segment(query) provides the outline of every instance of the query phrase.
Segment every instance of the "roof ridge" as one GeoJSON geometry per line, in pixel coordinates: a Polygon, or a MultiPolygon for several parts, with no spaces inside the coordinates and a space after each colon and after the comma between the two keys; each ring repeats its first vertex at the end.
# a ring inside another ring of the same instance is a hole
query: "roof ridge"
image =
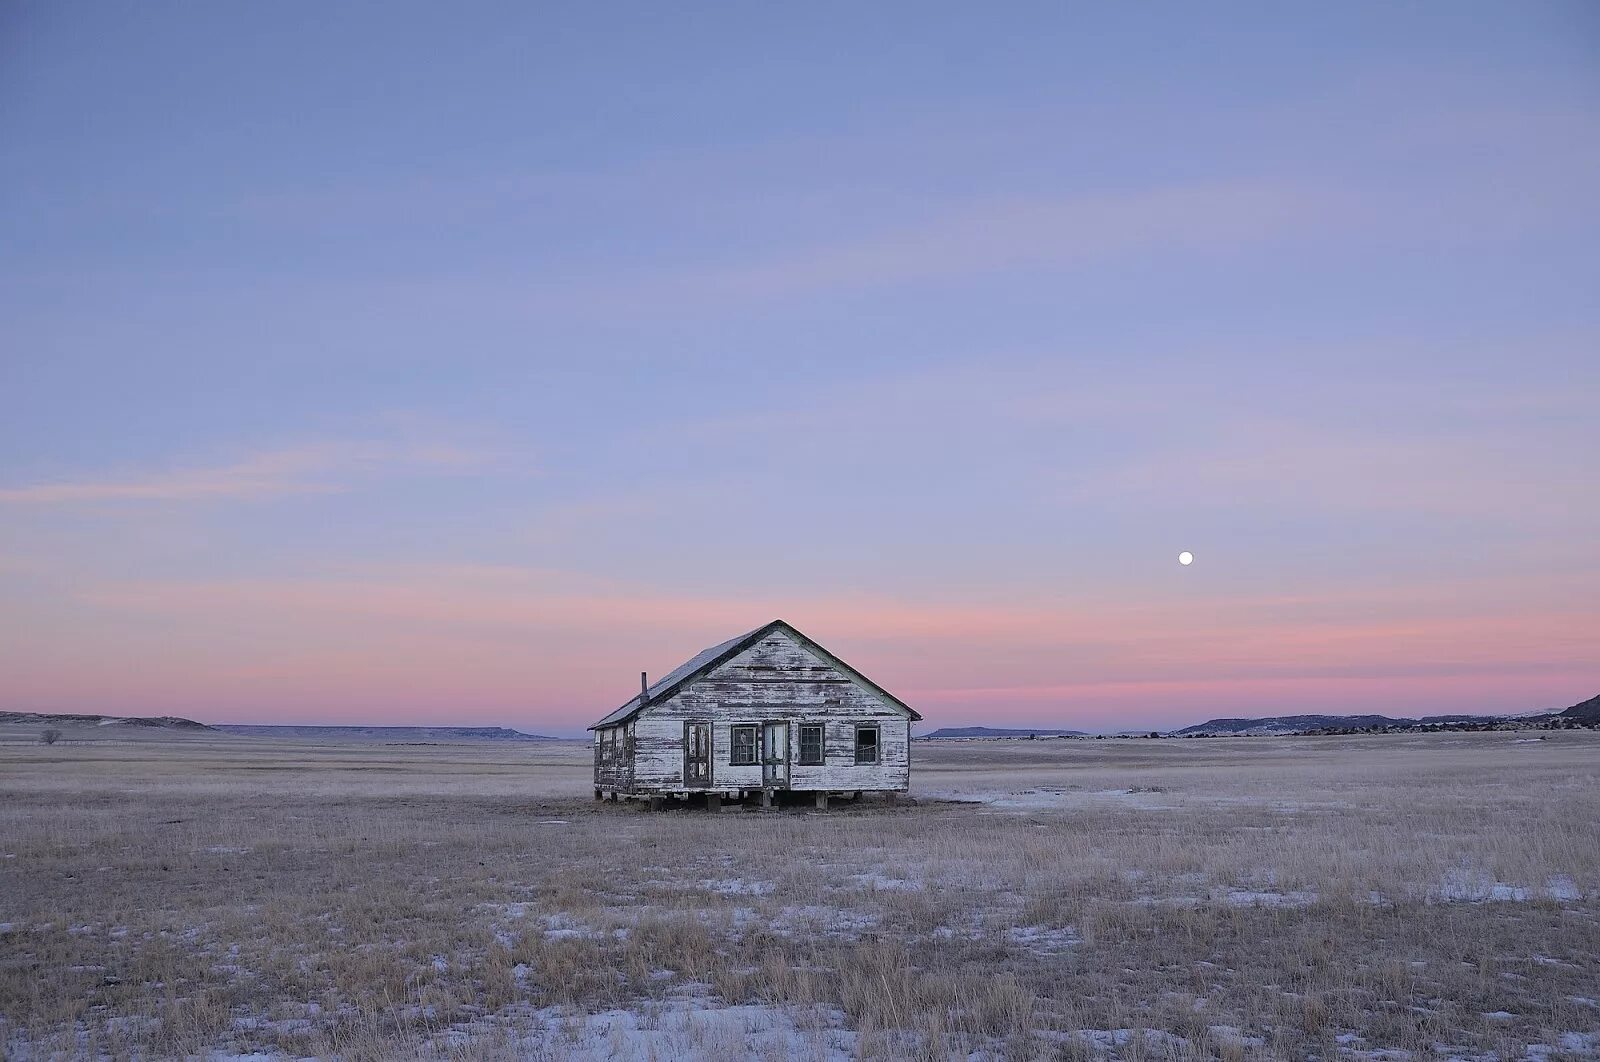
{"type": "Polygon", "coordinates": [[[824,658],[903,710],[914,720],[922,719],[920,714],[788,622],[779,618],[703,650],[646,688],[642,695],[635,695],[587,729],[594,730],[624,722],[656,700],[666,696],[682,685],[742,651],[770,631],[777,628],[786,629],[800,641],[804,647],[821,654],[824,658]]]}

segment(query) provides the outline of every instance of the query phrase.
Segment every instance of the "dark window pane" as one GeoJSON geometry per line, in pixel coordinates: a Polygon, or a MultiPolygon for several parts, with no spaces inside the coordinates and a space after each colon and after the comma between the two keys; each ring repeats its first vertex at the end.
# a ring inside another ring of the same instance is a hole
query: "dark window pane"
{"type": "Polygon", "coordinates": [[[822,765],[824,761],[824,748],[823,727],[819,725],[803,725],[800,729],[800,737],[799,762],[803,765],[822,765]]]}
{"type": "Polygon", "coordinates": [[[734,765],[752,765],[758,762],[756,753],[757,739],[757,728],[753,726],[738,726],[732,728],[732,735],[730,763],[734,765]]]}
{"type": "Polygon", "coordinates": [[[860,764],[878,764],[879,756],[878,742],[879,732],[877,727],[858,727],[856,733],[855,763],[860,764]]]}

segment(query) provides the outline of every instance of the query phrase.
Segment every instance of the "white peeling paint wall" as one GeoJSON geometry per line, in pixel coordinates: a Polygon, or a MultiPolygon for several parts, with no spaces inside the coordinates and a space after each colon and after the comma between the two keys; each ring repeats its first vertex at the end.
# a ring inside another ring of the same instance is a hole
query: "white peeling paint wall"
{"type": "Polygon", "coordinates": [[[790,721],[790,789],[844,791],[904,790],[908,787],[910,720],[901,710],[832,667],[781,630],[775,632],[663,701],[650,705],[634,720],[634,791],[642,793],[683,788],[684,723],[703,720],[713,722],[712,789],[761,788],[761,765],[735,766],[730,763],[732,726],[782,720],[790,721]],[[825,728],[825,763],[820,766],[799,766],[799,723],[821,723],[825,728]],[[879,764],[862,766],[854,763],[857,724],[879,726],[879,764]]]}

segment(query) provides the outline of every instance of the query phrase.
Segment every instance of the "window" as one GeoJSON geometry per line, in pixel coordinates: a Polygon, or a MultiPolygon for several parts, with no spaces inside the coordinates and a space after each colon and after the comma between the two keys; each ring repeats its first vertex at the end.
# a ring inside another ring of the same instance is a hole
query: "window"
{"type": "Polygon", "coordinates": [[[750,766],[758,763],[757,750],[757,739],[758,727],[753,725],[740,725],[731,727],[731,751],[730,764],[736,766],[750,766]]]}
{"type": "Polygon", "coordinates": [[[802,724],[799,729],[799,765],[823,765],[825,761],[824,740],[824,727],[820,724],[802,724]]]}
{"type": "Polygon", "coordinates": [[[855,744],[855,762],[858,765],[875,764],[879,763],[879,727],[875,726],[857,726],[855,744]]]}

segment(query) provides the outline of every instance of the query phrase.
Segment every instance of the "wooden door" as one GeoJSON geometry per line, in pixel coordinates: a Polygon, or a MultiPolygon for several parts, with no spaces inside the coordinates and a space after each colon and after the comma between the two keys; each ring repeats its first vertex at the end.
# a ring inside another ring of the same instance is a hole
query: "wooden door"
{"type": "Polygon", "coordinates": [[[686,788],[708,788],[712,783],[712,733],[711,724],[707,722],[686,722],[685,726],[684,747],[684,779],[686,788]]]}
{"type": "Polygon", "coordinates": [[[763,787],[786,788],[790,782],[789,760],[789,722],[764,723],[762,730],[762,751],[763,787]]]}

